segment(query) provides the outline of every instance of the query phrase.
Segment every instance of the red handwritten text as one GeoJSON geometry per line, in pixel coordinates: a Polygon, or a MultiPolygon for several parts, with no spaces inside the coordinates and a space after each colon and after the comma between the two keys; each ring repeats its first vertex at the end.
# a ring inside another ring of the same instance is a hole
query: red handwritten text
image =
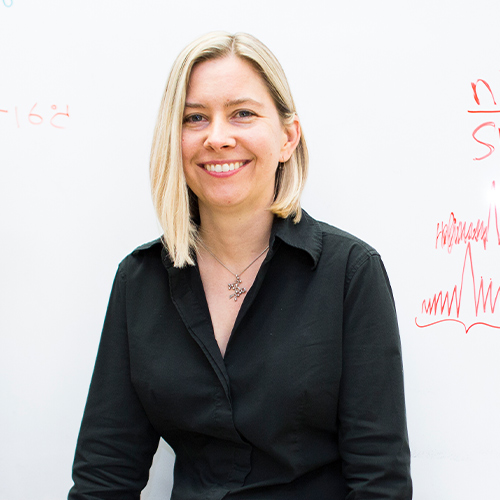
{"type": "MultiPolygon", "coordinates": [[[[67,121],[70,117],[69,111],[69,107],[67,104],[65,111],[57,111],[57,106],[55,105],[50,106],[50,111],[46,108],[39,111],[38,108],[38,103],[35,103],[27,113],[21,113],[16,105],[14,106],[14,110],[0,109],[0,113],[7,115],[10,113],[14,121],[14,125],[18,128],[21,128],[23,122],[31,125],[38,126],[43,124],[47,124],[57,129],[62,129],[66,128],[67,121]]],[[[0,120],[2,120],[1,115],[0,120]]],[[[0,121],[1,126],[2,121],[0,121]]]]}
{"type": "Polygon", "coordinates": [[[480,101],[477,92],[477,84],[480,82],[487,88],[490,93],[492,100],[494,105],[496,105],[496,102],[492,91],[490,86],[486,81],[482,79],[478,79],[475,83],[471,81],[471,87],[472,85],[474,99],[477,104],[480,105],[480,101]]]}
{"type": "MultiPolygon", "coordinates": [[[[473,109],[469,109],[467,113],[500,113],[500,108],[494,108],[497,104],[491,87],[484,79],[479,79],[475,82],[471,82],[471,86],[473,91],[473,96],[474,100],[478,106],[482,106],[478,93],[479,85],[488,91],[493,105],[487,108],[473,109]]],[[[478,125],[472,133],[473,139],[478,143],[488,148],[488,151],[482,156],[473,158],[473,160],[478,161],[486,159],[495,151],[495,147],[491,144],[482,140],[477,137],[478,132],[479,132],[486,127],[493,127],[496,131],[497,127],[493,121],[488,121],[478,125]]],[[[498,132],[500,133],[500,128],[498,128],[498,132]]]]}
{"type": "MultiPolygon", "coordinates": [[[[496,128],[496,124],[493,122],[484,122],[474,129],[472,136],[475,141],[480,144],[486,146],[489,150],[487,153],[480,157],[473,158],[474,161],[478,161],[483,160],[490,156],[494,152],[495,148],[492,144],[482,141],[475,136],[479,131],[485,127],[491,127],[496,128]]],[[[500,127],[498,130],[500,134],[500,127]]]]}

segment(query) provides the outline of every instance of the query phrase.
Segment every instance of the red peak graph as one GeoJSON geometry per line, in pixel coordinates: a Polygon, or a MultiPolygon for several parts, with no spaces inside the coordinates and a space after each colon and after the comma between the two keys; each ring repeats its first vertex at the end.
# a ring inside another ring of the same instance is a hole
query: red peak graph
{"type": "Polygon", "coordinates": [[[455,323],[462,326],[467,334],[473,327],[481,325],[486,327],[500,330],[500,259],[490,272],[485,272],[484,266],[478,265],[474,259],[474,252],[481,252],[483,256],[490,242],[500,248],[500,235],[497,206],[495,200],[495,183],[492,182],[492,201],[486,218],[474,222],[458,221],[452,211],[447,222],[438,223],[435,244],[435,248],[446,249],[449,254],[457,246],[465,247],[464,258],[460,269],[457,269],[457,276],[455,282],[433,293],[422,301],[420,311],[415,320],[416,327],[426,328],[445,323],[455,323]],[[473,244],[478,244],[479,248],[473,251],[473,244]],[[492,272],[498,276],[491,276],[492,272]]]}

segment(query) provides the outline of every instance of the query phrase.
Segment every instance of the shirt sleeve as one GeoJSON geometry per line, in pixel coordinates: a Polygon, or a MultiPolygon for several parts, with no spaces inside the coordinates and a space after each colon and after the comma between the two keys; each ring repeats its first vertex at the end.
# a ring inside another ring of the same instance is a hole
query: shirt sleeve
{"type": "Polygon", "coordinates": [[[412,485],[410,475],[410,455],[406,423],[401,347],[393,297],[386,271],[378,254],[370,253],[355,264],[347,277],[344,303],[343,336],[343,358],[341,384],[339,396],[339,442],[343,465],[343,474],[350,490],[345,500],[410,500],[412,496],[412,485]]]}
{"type": "Polygon", "coordinates": [[[115,277],[104,324],[95,366],[77,444],[73,468],[74,485],[69,493],[68,500],[139,500],[141,491],[147,483],[150,466],[159,441],[159,436],[150,423],[131,382],[129,350],[126,315],[126,277],[122,263],[115,277]]]}

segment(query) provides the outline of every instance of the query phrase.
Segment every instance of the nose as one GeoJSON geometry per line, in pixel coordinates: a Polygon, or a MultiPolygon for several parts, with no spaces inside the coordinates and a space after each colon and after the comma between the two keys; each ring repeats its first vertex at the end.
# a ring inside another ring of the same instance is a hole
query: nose
{"type": "Polygon", "coordinates": [[[236,143],[235,137],[234,137],[231,125],[225,120],[221,118],[215,118],[206,129],[207,135],[204,142],[204,147],[208,149],[217,150],[225,149],[235,147],[236,143]]]}

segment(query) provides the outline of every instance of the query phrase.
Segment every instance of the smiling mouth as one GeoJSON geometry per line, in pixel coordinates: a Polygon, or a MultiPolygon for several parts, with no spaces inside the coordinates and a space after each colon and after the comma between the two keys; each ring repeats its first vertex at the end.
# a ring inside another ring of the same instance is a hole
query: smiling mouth
{"type": "Polygon", "coordinates": [[[221,163],[206,163],[201,165],[206,171],[211,172],[227,172],[237,170],[248,163],[248,161],[237,161],[239,162],[221,163]]]}

